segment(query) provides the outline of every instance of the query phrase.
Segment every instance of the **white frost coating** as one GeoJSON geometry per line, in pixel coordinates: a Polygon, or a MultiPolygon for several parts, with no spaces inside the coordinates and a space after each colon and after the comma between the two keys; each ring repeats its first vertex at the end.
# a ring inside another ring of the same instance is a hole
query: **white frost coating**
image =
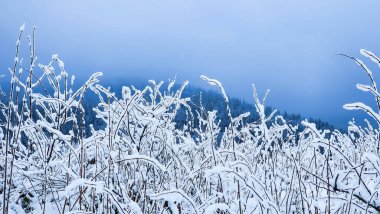
{"type": "Polygon", "coordinates": [[[237,117],[233,119],[233,122],[234,124],[240,122],[242,119],[250,116],[250,112],[245,112],[247,113],[243,113],[241,114],[237,117]]]}
{"type": "MultiPolygon", "coordinates": [[[[209,78],[207,76],[203,75],[201,75],[200,78],[204,80],[209,83],[209,84],[214,86],[218,86],[222,93],[223,97],[224,97],[227,109],[227,111],[229,119],[232,119],[232,117],[229,105],[229,99],[222,85],[218,80],[209,78]]],[[[231,120],[230,122],[232,122],[231,120]]]]}
{"type": "Polygon", "coordinates": [[[206,208],[204,213],[210,214],[214,214],[221,213],[221,211],[224,213],[233,213],[230,209],[228,205],[224,203],[216,203],[211,205],[206,208]]]}
{"type": "Polygon", "coordinates": [[[72,191],[76,189],[78,187],[83,186],[87,186],[95,188],[97,193],[102,193],[104,189],[104,182],[95,182],[89,181],[85,179],[81,178],[80,178],[71,182],[65,189],[65,195],[70,196],[72,191]]]}
{"type": "Polygon", "coordinates": [[[23,23],[20,27],[19,29],[21,33],[22,32],[25,30],[25,23],[23,23]]]}
{"type": "Polygon", "coordinates": [[[217,86],[219,87],[222,93],[222,94],[227,101],[228,99],[228,97],[222,85],[218,80],[209,78],[206,76],[205,75],[201,75],[200,78],[204,80],[210,84],[210,85],[217,86]]]}
{"type": "Polygon", "coordinates": [[[131,98],[131,91],[129,87],[125,86],[123,86],[122,89],[122,96],[124,100],[130,100],[131,98]]]}
{"type": "Polygon", "coordinates": [[[170,91],[172,87],[173,87],[175,83],[175,79],[171,81],[170,82],[168,86],[168,91],[170,91]]]}
{"type": "Polygon", "coordinates": [[[8,213],[11,214],[23,214],[27,213],[23,210],[22,206],[13,202],[11,202],[9,206],[9,210],[8,213]]]}
{"type": "Polygon", "coordinates": [[[151,194],[149,197],[153,200],[158,200],[162,199],[173,202],[176,201],[181,201],[185,199],[188,203],[190,203],[195,213],[198,213],[198,211],[193,200],[186,195],[182,190],[175,189],[175,190],[164,191],[156,194],[151,194]]]}
{"type": "Polygon", "coordinates": [[[368,85],[358,84],[355,86],[360,90],[367,92],[369,91],[376,96],[380,98],[380,93],[377,91],[372,87],[368,85]]]}
{"type": "Polygon", "coordinates": [[[72,75],[71,78],[71,85],[73,85],[75,80],[75,75],[72,75]]]}
{"type": "Polygon", "coordinates": [[[380,115],[378,113],[374,112],[372,108],[368,106],[361,102],[355,102],[357,103],[346,104],[342,107],[345,109],[350,110],[357,110],[359,109],[364,111],[370,115],[372,117],[379,123],[380,123],[380,115]]]}
{"type": "Polygon", "coordinates": [[[219,173],[234,171],[230,169],[230,168],[222,166],[216,166],[211,169],[207,170],[206,169],[205,176],[205,177],[209,177],[215,174],[221,174],[219,173]]]}
{"type": "Polygon", "coordinates": [[[375,54],[370,51],[363,49],[361,49],[360,52],[363,56],[365,56],[369,58],[374,62],[380,67],[380,58],[375,55],[375,54]]]}
{"type": "Polygon", "coordinates": [[[142,214],[142,212],[140,206],[135,202],[131,200],[128,204],[128,206],[131,210],[131,212],[129,213],[136,214],[142,214]]]}
{"type": "Polygon", "coordinates": [[[256,110],[258,113],[261,121],[265,121],[265,109],[264,105],[260,102],[256,88],[254,84],[252,84],[254,100],[255,100],[255,104],[256,110]]]}
{"type": "Polygon", "coordinates": [[[166,167],[164,166],[155,159],[148,156],[142,155],[129,155],[127,156],[121,160],[116,161],[116,162],[129,161],[134,161],[138,160],[145,161],[156,166],[157,167],[162,171],[164,172],[166,171],[166,167]]]}
{"type": "Polygon", "coordinates": [[[42,127],[47,129],[50,132],[56,136],[60,139],[64,141],[70,141],[71,137],[70,135],[64,135],[62,132],[51,127],[51,125],[43,121],[39,120],[38,122],[37,120],[37,124],[42,127]]]}
{"type": "Polygon", "coordinates": [[[82,178],[78,179],[77,179],[73,181],[67,186],[66,185],[65,191],[65,195],[69,196],[71,195],[71,191],[75,189],[80,186],[83,186],[84,185],[86,180],[84,179],[80,179],[82,178]]]}
{"type": "Polygon", "coordinates": [[[57,60],[58,58],[58,54],[53,54],[52,56],[52,60],[57,60]]]}
{"type": "Polygon", "coordinates": [[[61,73],[62,77],[67,78],[68,76],[68,74],[64,69],[61,73]]]}
{"type": "Polygon", "coordinates": [[[371,89],[372,87],[368,85],[357,84],[356,86],[358,89],[366,92],[371,91],[371,89]]]}
{"type": "Polygon", "coordinates": [[[64,69],[64,62],[58,58],[57,59],[58,64],[61,69],[64,69]]]}
{"type": "Polygon", "coordinates": [[[368,75],[372,78],[373,78],[373,75],[371,70],[364,64],[362,60],[360,60],[356,59],[356,63],[360,66],[363,67],[363,68],[367,74],[368,75]]]}
{"type": "Polygon", "coordinates": [[[53,67],[45,65],[39,64],[39,67],[43,69],[44,73],[47,75],[51,75],[52,74],[54,70],[53,67]]]}
{"type": "Polygon", "coordinates": [[[318,136],[318,138],[322,139],[323,137],[320,132],[316,127],[316,124],[315,123],[311,123],[306,120],[302,120],[304,121],[301,121],[301,124],[306,127],[310,129],[312,132],[318,136]]]}

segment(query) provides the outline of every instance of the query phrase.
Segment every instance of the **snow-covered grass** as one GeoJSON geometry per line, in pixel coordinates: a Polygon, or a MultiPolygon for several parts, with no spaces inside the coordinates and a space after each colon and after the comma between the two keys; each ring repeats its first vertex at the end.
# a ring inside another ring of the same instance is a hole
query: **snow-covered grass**
{"type": "MultiPolygon", "coordinates": [[[[10,69],[10,93],[0,97],[0,130],[1,212],[6,213],[295,213],[353,213],[380,212],[379,185],[380,179],[379,130],[369,125],[363,128],[350,121],[347,133],[325,130],[317,130],[315,124],[305,121],[295,126],[288,123],[279,115],[272,114],[266,115],[264,111],[266,94],[262,100],[253,86],[254,100],[259,119],[251,124],[244,120],[249,114],[233,117],[230,112],[229,99],[220,82],[205,76],[200,77],[220,89],[227,105],[229,124],[225,130],[221,130],[215,111],[206,112],[201,105],[195,116],[190,112],[189,98],[180,96],[187,83],[186,81],[177,91],[172,91],[173,81],[163,94],[162,83],[152,82],[142,90],[128,87],[122,87],[122,98],[116,97],[114,92],[101,86],[99,80],[101,73],[94,73],[82,87],[74,87],[74,78],[69,76],[61,59],[55,54],[47,65],[37,63],[34,44],[34,32],[29,40],[30,58],[27,64],[19,54],[20,40],[24,29],[23,25],[18,38],[14,65],[10,69]],[[99,102],[93,111],[106,124],[104,128],[95,128],[84,119],[83,97],[87,92],[97,95],[99,102]],[[175,127],[174,118],[180,108],[187,109],[188,123],[180,129],[175,127]],[[216,147],[218,135],[222,135],[220,145],[216,147]],[[200,123],[195,127],[193,121],[197,117],[200,123]]],[[[372,93],[378,104],[380,97],[372,73],[361,61],[352,58],[363,68],[370,79],[370,85],[358,85],[358,89],[372,93]]],[[[365,104],[357,102],[343,106],[350,110],[357,109],[364,110],[380,124],[379,109],[375,110],[365,104]]],[[[380,65],[379,58],[369,51],[361,50],[362,54],[380,65]]]]}

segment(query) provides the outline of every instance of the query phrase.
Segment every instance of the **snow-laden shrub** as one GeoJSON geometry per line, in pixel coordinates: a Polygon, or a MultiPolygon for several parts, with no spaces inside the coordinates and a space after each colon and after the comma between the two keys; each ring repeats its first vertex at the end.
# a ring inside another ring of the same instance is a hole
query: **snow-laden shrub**
{"type": "MultiPolygon", "coordinates": [[[[34,44],[34,33],[29,39],[30,58],[24,61],[19,55],[21,34],[25,31],[23,26],[16,44],[16,54],[14,64],[9,70],[10,77],[9,94],[0,96],[0,168],[1,174],[0,201],[2,213],[295,213],[351,213],[380,212],[379,187],[380,178],[379,131],[368,123],[367,127],[357,126],[354,121],[349,124],[347,133],[316,129],[315,124],[305,121],[295,127],[275,113],[265,114],[266,93],[262,101],[253,85],[255,107],[260,119],[252,123],[246,122],[249,112],[236,117],[232,116],[228,97],[219,81],[204,76],[200,78],[220,89],[227,105],[228,126],[222,130],[215,111],[205,111],[201,103],[195,115],[189,110],[191,99],[181,95],[188,82],[183,83],[178,90],[172,90],[173,80],[165,91],[161,82],[152,81],[142,90],[126,86],[120,89],[122,97],[115,96],[115,92],[103,87],[99,82],[102,73],[95,73],[81,87],[75,87],[74,78],[67,73],[63,62],[56,54],[48,64],[38,64],[34,44]],[[98,96],[98,105],[92,110],[105,125],[100,128],[87,123],[83,105],[86,93],[98,96]],[[174,119],[180,109],[187,110],[188,123],[180,128],[176,127],[174,119]],[[194,118],[199,119],[196,127],[193,122],[194,118]]],[[[370,85],[357,85],[358,89],[373,93],[380,110],[380,96],[371,71],[360,61],[352,57],[364,70],[371,80],[370,85]]],[[[380,124],[379,112],[362,103],[345,104],[346,109],[360,109],[365,111],[380,124]]],[[[380,59],[369,51],[361,50],[362,54],[380,65],[380,59]]]]}

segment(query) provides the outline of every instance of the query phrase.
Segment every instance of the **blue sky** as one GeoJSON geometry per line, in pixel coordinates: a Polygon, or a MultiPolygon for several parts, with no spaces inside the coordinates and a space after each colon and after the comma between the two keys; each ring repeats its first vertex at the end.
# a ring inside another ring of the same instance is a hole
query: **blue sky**
{"type": "MultiPolygon", "coordinates": [[[[364,116],[341,108],[343,104],[360,100],[370,103],[374,102],[370,96],[356,90],[355,86],[357,82],[368,83],[365,74],[351,61],[333,54],[340,53],[358,56],[360,48],[365,48],[380,55],[380,29],[377,23],[380,17],[380,1],[374,0],[359,1],[349,0],[321,0],[317,1],[297,0],[280,1],[276,0],[224,1],[181,1],[175,0],[161,1],[153,0],[147,1],[47,0],[41,1],[27,0],[0,1],[0,70],[4,74],[13,61],[14,48],[19,26],[25,22],[29,34],[33,25],[37,25],[37,54],[41,63],[48,62],[52,54],[57,53],[64,61],[69,72],[81,77],[85,77],[96,71],[103,71],[107,79],[167,80],[176,76],[178,80],[188,79],[193,85],[207,87],[198,77],[202,74],[221,80],[230,95],[252,101],[251,84],[255,84],[260,92],[264,93],[267,88],[271,90],[267,103],[282,110],[322,119],[343,128],[353,116],[361,118],[364,116]]],[[[380,76],[379,68],[364,60],[374,71],[375,75],[380,76]]]]}

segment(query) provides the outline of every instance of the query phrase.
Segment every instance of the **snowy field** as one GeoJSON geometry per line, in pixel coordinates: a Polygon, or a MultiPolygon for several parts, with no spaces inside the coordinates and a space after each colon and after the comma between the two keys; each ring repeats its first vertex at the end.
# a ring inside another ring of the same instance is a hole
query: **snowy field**
{"type": "MultiPolygon", "coordinates": [[[[287,123],[281,115],[264,113],[267,94],[253,87],[254,104],[260,119],[249,124],[245,119],[249,113],[236,117],[232,116],[227,93],[220,82],[205,76],[200,77],[221,92],[226,102],[229,126],[222,130],[215,111],[205,111],[200,102],[196,115],[190,111],[190,98],[181,95],[188,82],[182,83],[178,90],[173,90],[174,81],[164,88],[161,82],[152,81],[142,90],[127,86],[120,88],[122,97],[115,96],[115,92],[102,86],[100,79],[103,73],[95,73],[81,86],[76,85],[74,76],[66,72],[64,62],[55,54],[47,64],[40,63],[35,54],[34,33],[28,38],[29,44],[22,42],[24,27],[21,27],[16,46],[15,60],[6,74],[10,82],[0,79],[1,86],[9,85],[9,92],[1,94],[0,113],[0,155],[1,187],[0,208],[3,213],[167,213],[351,213],[380,213],[379,185],[380,181],[380,136],[377,128],[380,121],[380,95],[371,72],[360,60],[352,58],[363,70],[369,79],[368,83],[356,85],[358,89],[373,94],[377,104],[376,110],[360,102],[344,105],[346,110],[363,110],[378,123],[361,127],[352,121],[347,128],[347,132],[317,130],[315,124],[305,121],[295,126],[287,123]],[[103,121],[104,127],[98,128],[86,122],[83,103],[87,94],[98,97],[98,105],[93,109],[97,118],[103,121]],[[176,127],[174,119],[180,109],[187,111],[187,123],[181,128],[176,127]],[[195,125],[195,117],[200,122],[195,125]],[[25,54],[20,50],[29,50],[25,54]]],[[[369,51],[361,50],[361,54],[380,66],[380,59],[369,51]]]]}

